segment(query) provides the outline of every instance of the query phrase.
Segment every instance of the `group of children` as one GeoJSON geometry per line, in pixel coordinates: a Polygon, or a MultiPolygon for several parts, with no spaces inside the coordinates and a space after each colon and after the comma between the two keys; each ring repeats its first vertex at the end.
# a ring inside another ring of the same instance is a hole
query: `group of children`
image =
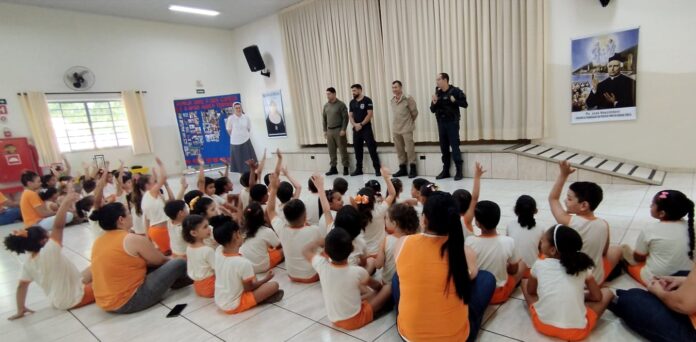
{"type": "MultiPolygon", "coordinates": [[[[226,172],[216,179],[205,176],[202,159],[196,189],[187,192],[187,182],[182,176],[181,191],[175,196],[167,184],[163,166],[160,175],[132,175],[121,168],[111,173],[106,169],[88,170],[79,179],[77,192],[72,188],[73,180],[61,178],[59,187],[52,178],[40,179],[33,172],[22,175],[22,182],[26,188],[21,202],[34,210],[34,216],[25,217],[26,228],[5,238],[7,248],[18,253],[29,252],[20,284],[17,318],[28,312],[23,304],[28,282],[34,280],[43,288],[56,307],[66,309],[90,303],[90,271],[80,274],[60,253],[63,225],[72,219],[70,211],[80,220],[107,203],[118,201],[130,208],[134,220],[132,234],[146,235],[161,252],[174,258],[186,259],[187,271],[199,296],[212,298],[222,311],[233,314],[247,310],[262,302],[271,303],[281,300],[284,292],[273,279],[273,268],[283,261],[290,280],[301,283],[320,282],[328,317],[336,326],[346,329],[357,329],[371,322],[377,313],[389,308],[397,254],[406,236],[421,233],[420,215],[429,195],[439,190],[437,185],[421,178],[413,179],[410,198],[399,198],[404,186],[400,180],[391,178],[389,170],[381,170],[387,190],[383,195],[379,181],[371,180],[353,196],[348,196],[348,183],[342,178],[335,178],[331,191],[326,189],[322,175],[314,174],[307,182],[309,193],[303,195],[301,186],[283,167],[283,156],[278,150],[275,168],[260,181],[265,162],[248,161],[250,171],[241,175],[240,182],[244,188],[239,195],[231,195],[232,185],[226,172]],[[34,194],[43,185],[51,196],[37,201],[34,194]]],[[[461,189],[452,193],[458,204],[467,248],[475,252],[477,268],[494,274],[496,286],[490,304],[504,303],[520,283],[535,327],[541,333],[570,341],[586,338],[614,296],[603,284],[618,265],[643,285],[655,277],[687,273],[694,264],[693,202],[679,191],[666,190],[654,195],[650,214],[658,220],[642,230],[635,248],[610,245],[609,224],[593,214],[603,199],[602,187],[590,182],[573,182],[562,205],[560,198],[566,181],[575,170],[566,162],[561,162],[559,175],[549,195],[549,205],[557,224],[549,228],[537,226],[535,216],[538,212],[535,200],[526,194],[518,198],[514,209],[517,219],[507,225],[505,236],[498,232],[501,215],[500,207],[492,201],[479,201],[480,181],[485,170],[476,163],[472,192],[461,189]]],[[[95,234],[100,234],[99,222],[89,220],[95,234]]]]}

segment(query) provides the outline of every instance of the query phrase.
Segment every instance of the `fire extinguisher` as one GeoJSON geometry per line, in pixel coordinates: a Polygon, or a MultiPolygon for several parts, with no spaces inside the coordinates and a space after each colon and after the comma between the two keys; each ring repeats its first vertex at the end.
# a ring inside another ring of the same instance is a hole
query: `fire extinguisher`
{"type": "Polygon", "coordinates": [[[3,131],[3,134],[5,138],[10,138],[12,137],[12,133],[10,129],[6,127],[5,127],[3,131]]]}

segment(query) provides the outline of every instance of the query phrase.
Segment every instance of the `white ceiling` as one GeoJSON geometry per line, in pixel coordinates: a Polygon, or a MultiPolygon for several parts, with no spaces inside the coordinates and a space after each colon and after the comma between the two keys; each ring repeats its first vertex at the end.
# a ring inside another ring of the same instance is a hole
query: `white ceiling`
{"type": "Polygon", "coordinates": [[[36,6],[106,15],[172,23],[229,29],[235,28],[263,17],[277,12],[303,0],[0,0],[2,2],[36,6]],[[219,16],[213,17],[173,12],[168,10],[169,5],[177,5],[214,10],[221,12],[219,16]]]}

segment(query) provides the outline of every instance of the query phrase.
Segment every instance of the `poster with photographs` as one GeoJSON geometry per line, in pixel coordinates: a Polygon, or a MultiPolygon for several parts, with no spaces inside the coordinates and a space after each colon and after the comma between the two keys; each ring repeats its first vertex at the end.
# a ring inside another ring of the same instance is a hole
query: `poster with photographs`
{"type": "Polygon", "coordinates": [[[240,94],[180,100],[174,100],[175,109],[185,160],[186,166],[197,165],[197,157],[201,154],[206,164],[215,164],[222,163],[222,159],[227,159],[230,155],[230,139],[225,127],[225,119],[228,113],[233,113],[233,103],[240,101],[240,94]]]}
{"type": "Polygon", "coordinates": [[[287,137],[287,130],[282,101],[281,91],[277,90],[263,94],[263,105],[265,118],[265,122],[268,134],[268,137],[274,138],[277,137],[287,137]]]}
{"type": "Polygon", "coordinates": [[[571,123],[585,123],[609,121],[636,120],[636,87],[639,28],[633,29],[572,40],[571,46],[572,58],[571,94],[571,123]]]}

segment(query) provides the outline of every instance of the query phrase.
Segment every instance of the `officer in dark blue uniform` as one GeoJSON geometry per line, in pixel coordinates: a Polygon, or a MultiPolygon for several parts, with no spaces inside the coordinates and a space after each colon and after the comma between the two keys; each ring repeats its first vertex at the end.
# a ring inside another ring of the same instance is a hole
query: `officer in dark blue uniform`
{"type": "Polygon", "coordinates": [[[461,115],[459,107],[467,108],[468,104],[464,92],[460,89],[449,84],[449,75],[445,73],[440,73],[436,79],[437,85],[435,93],[432,97],[430,111],[436,115],[442,157],[443,169],[436,179],[450,178],[450,168],[452,158],[456,168],[455,180],[459,180],[463,179],[463,163],[460,150],[459,123],[461,115]]]}
{"type": "Polygon", "coordinates": [[[349,118],[353,128],[353,144],[355,152],[356,162],[356,169],[350,176],[363,175],[363,144],[366,144],[376,172],[376,176],[380,176],[380,170],[381,166],[377,152],[376,144],[372,128],[371,122],[373,115],[373,104],[370,98],[362,94],[362,87],[359,83],[351,86],[353,98],[349,105],[349,118]]]}

